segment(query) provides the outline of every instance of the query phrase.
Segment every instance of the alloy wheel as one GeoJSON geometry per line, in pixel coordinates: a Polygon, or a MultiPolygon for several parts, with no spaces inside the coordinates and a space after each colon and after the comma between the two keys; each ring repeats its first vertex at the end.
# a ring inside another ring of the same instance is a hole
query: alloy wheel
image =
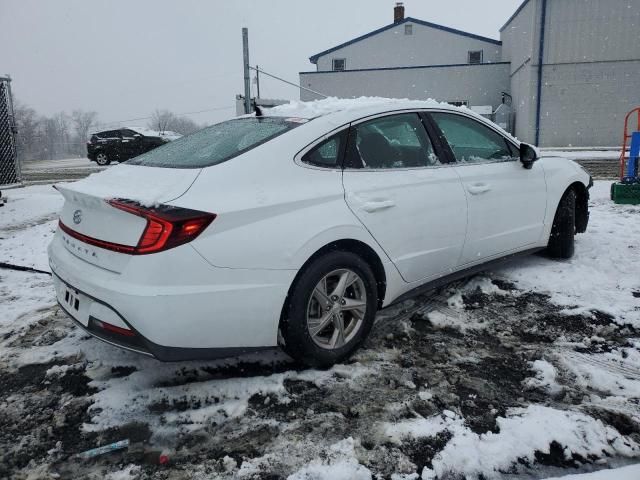
{"type": "Polygon", "coordinates": [[[322,348],[331,350],[341,348],[356,336],[363,324],[367,306],[366,290],[362,278],[356,273],[349,269],[339,269],[331,272],[323,277],[316,285],[310,297],[307,307],[307,325],[308,331],[314,343],[322,348]]]}
{"type": "Polygon", "coordinates": [[[103,153],[99,153],[96,157],[96,163],[103,166],[108,164],[108,157],[103,153]]]}

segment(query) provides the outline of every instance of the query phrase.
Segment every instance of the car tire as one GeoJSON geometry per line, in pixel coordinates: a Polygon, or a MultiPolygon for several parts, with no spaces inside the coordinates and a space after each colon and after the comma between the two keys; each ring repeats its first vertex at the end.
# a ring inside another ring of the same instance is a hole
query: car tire
{"type": "Polygon", "coordinates": [[[96,155],[96,163],[101,166],[106,166],[108,165],[112,162],[104,152],[101,152],[96,155]]]}
{"type": "Polygon", "coordinates": [[[373,325],[378,304],[376,279],[370,266],[358,255],[344,251],[332,251],[314,260],[303,269],[295,281],[287,298],[281,329],[284,350],[297,361],[312,367],[327,367],[345,360],[361,345],[368,335],[373,325]],[[341,281],[347,286],[340,293],[341,281]]]}
{"type": "Polygon", "coordinates": [[[574,189],[568,189],[565,193],[560,201],[555,215],[551,232],[546,252],[550,257],[555,258],[568,259],[572,257],[574,253],[576,226],[576,195],[574,189]]]}

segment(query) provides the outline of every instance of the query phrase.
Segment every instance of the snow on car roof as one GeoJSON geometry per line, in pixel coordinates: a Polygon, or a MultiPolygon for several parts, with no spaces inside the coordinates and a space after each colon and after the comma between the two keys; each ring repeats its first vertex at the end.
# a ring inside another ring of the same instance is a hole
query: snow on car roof
{"type": "Polygon", "coordinates": [[[129,126],[121,127],[132,130],[145,136],[152,136],[166,138],[173,140],[182,137],[182,135],[172,131],[159,131],[143,127],[129,126]]]}
{"type": "Polygon", "coordinates": [[[280,105],[266,110],[265,114],[269,116],[277,116],[307,118],[314,118],[343,111],[364,110],[388,107],[400,109],[405,108],[421,108],[445,106],[449,108],[448,104],[441,103],[431,99],[423,101],[410,100],[406,99],[395,99],[380,97],[361,97],[353,99],[345,99],[333,97],[329,97],[324,99],[304,102],[302,101],[293,101],[287,104],[280,105]]]}
{"type": "Polygon", "coordinates": [[[355,114],[364,116],[386,111],[407,109],[434,108],[462,112],[483,122],[490,123],[493,127],[498,129],[506,136],[520,144],[519,140],[491,121],[466,107],[458,107],[432,99],[422,100],[396,99],[380,97],[362,97],[351,99],[344,99],[333,97],[329,97],[324,99],[304,102],[300,101],[292,101],[287,104],[280,105],[270,109],[265,109],[264,116],[304,118],[310,119],[320,117],[338,116],[341,112],[345,117],[355,114]]]}

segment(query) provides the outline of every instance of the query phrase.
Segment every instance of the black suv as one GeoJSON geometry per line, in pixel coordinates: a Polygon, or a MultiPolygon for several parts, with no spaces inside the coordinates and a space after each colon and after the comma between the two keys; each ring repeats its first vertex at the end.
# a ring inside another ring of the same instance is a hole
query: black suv
{"type": "Polygon", "coordinates": [[[132,128],[121,128],[121,129],[98,132],[93,134],[87,144],[87,157],[99,165],[108,165],[113,161],[123,162],[164,144],[174,138],[170,135],[164,136],[157,132],[151,132],[144,129],[136,130],[132,128]]]}

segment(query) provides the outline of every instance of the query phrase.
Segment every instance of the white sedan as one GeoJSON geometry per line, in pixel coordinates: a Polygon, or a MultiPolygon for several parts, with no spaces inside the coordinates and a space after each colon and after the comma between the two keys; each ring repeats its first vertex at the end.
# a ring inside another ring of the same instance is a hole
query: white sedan
{"type": "Polygon", "coordinates": [[[420,290],[434,288],[508,258],[545,249],[550,256],[568,258],[573,254],[575,233],[587,230],[589,175],[576,163],[562,158],[539,158],[536,148],[513,139],[494,124],[468,110],[429,102],[397,101],[360,102],[329,100],[308,105],[275,108],[266,115],[247,116],[219,123],[81,181],[56,186],[66,199],[57,231],[48,251],[59,304],[78,325],[101,340],[166,361],[215,358],[281,345],[292,357],[310,365],[323,366],[344,360],[366,339],[379,309],[420,290]]]}

